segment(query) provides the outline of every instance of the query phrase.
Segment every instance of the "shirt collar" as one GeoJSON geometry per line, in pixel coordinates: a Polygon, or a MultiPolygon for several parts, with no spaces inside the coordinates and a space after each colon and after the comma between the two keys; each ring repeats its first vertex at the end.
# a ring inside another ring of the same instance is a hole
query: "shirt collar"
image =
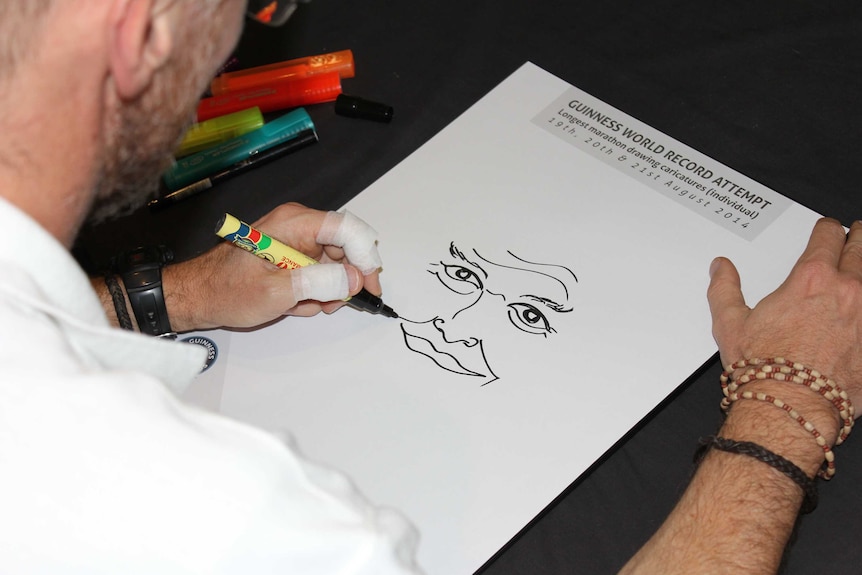
{"type": "MultiPolygon", "coordinates": [[[[111,327],[97,295],[92,288],[89,278],[65,247],[28,215],[0,196],[0,220],[7,241],[0,242],[0,261],[18,268],[35,283],[39,293],[17,292],[15,297],[53,317],[80,357],[104,369],[141,371],[153,375],[178,392],[185,389],[204,364],[207,351],[200,346],[156,338],[111,327]]],[[[14,290],[14,286],[7,286],[4,291],[14,290]]]]}

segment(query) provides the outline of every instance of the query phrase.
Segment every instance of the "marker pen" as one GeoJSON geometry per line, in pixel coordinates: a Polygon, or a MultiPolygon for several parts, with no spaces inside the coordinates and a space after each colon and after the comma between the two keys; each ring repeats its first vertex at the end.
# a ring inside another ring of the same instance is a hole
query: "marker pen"
{"type": "Polygon", "coordinates": [[[202,99],[197,107],[197,121],[201,122],[217,116],[228,114],[257,105],[263,113],[336,100],[342,89],[340,78],[337,72],[328,72],[321,74],[299,79],[276,82],[271,84],[202,99]]]}
{"type": "Polygon", "coordinates": [[[355,74],[353,54],[351,49],[294,59],[262,66],[224,73],[216,77],[211,83],[210,89],[214,97],[237,91],[268,85],[280,81],[297,79],[329,72],[337,72],[341,78],[352,78],[355,74]]]}
{"type": "MultiPolygon", "coordinates": [[[[229,214],[225,213],[216,225],[216,234],[224,239],[245,250],[266,260],[280,268],[289,270],[316,264],[319,262],[265,234],[229,214]]],[[[375,296],[363,288],[360,292],[346,300],[352,305],[363,310],[393,318],[400,317],[390,307],[385,305],[380,297],[375,296]]]]}
{"type": "Polygon", "coordinates": [[[180,144],[174,153],[175,157],[181,157],[192,154],[252,131],[263,126],[264,120],[260,108],[252,107],[238,112],[213,118],[206,121],[194,124],[188,128],[180,144]]]}
{"type": "Polygon", "coordinates": [[[160,209],[211,188],[218,183],[303,148],[318,141],[318,137],[315,129],[308,129],[301,132],[294,138],[276,146],[254,154],[243,160],[223,170],[204,179],[188,185],[151,201],[147,204],[150,209],[160,209]]]}
{"type": "Polygon", "coordinates": [[[305,110],[300,108],[278,118],[253,131],[216,146],[181,159],[162,176],[167,188],[173,191],[203,179],[230,166],[246,159],[252,155],[273,147],[295,137],[304,130],[314,129],[314,124],[305,110]]]}

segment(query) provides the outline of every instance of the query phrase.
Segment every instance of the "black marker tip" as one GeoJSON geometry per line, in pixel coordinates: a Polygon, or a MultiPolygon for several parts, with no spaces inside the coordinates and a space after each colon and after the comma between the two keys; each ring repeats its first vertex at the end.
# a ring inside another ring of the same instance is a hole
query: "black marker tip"
{"type": "Polygon", "coordinates": [[[399,315],[390,307],[384,304],[379,313],[386,317],[399,319],[399,315]]]}

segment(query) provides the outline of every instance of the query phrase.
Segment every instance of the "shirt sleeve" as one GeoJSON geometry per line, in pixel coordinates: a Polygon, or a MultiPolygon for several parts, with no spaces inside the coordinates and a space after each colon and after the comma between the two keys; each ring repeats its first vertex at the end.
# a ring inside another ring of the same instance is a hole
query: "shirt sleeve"
{"type": "Polygon", "coordinates": [[[4,508],[4,520],[0,526],[0,572],[177,573],[263,574],[269,573],[401,575],[422,573],[415,563],[417,531],[397,512],[370,504],[343,474],[308,461],[292,446],[269,433],[210,412],[186,406],[156,380],[143,374],[114,372],[61,374],[26,370],[19,380],[28,384],[0,390],[0,450],[4,459],[4,472],[0,482],[0,508],[4,508]]]}

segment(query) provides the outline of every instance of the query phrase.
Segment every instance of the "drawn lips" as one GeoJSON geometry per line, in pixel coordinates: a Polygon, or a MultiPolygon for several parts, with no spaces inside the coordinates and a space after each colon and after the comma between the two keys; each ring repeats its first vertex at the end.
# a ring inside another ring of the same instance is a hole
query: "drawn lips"
{"type": "Polygon", "coordinates": [[[413,351],[429,357],[433,361],[440,367],[452,372],[464,375],[483,377],[485,375],[467,368],[453,355],[437,348],[432,342],[425,338],[408,333],[402,324],[402,330],[404,334],[407,347],[413,351]]]}

